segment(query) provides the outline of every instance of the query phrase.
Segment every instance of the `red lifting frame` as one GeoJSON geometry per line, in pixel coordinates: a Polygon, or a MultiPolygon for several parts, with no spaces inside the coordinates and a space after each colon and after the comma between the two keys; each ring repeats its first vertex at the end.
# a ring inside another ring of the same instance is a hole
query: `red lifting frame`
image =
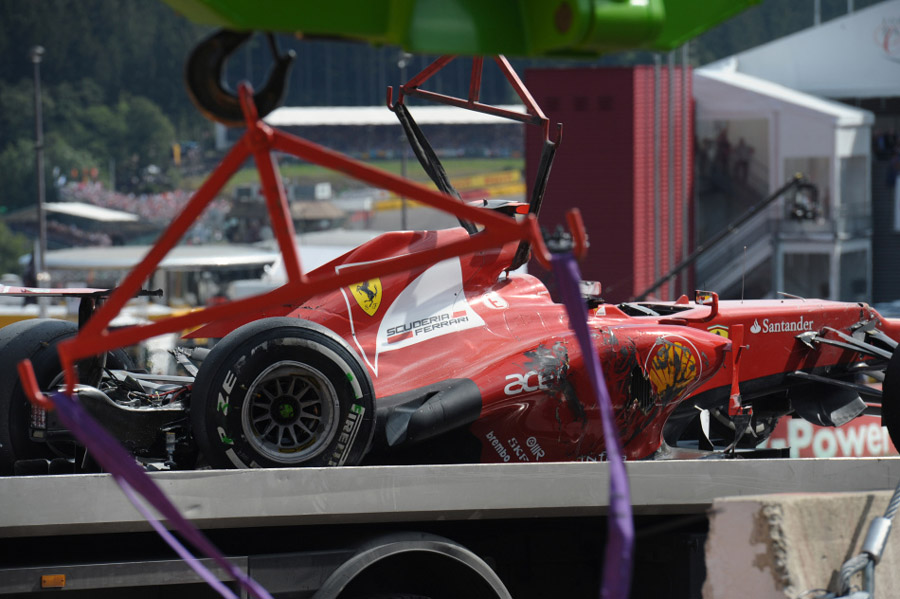
{"type": "MultiPolygon", "coordinates": [[[[259,119],[250,85],[240,84],[239,97],[247,127],[246,131],[142,260],[92,316],[75,337],[60,342],[58,350],[65,377],[67,394],[71,395],[77,380],[74,362],[159,335],[191,329],[209,322],[262,311],[278,305],[296,305],[315,295],[372,278],[429,265],[446,259],[495,248],[514,241],[526,240],[531,243],[536,259],[549,269],[550,257],[534,215],[529,215],[520,222],[489,210],[468,205],[432,189],[373,167],[298,137],[273,129],[259,119]],[[288,279],[285,285],[264,294],[205,308],[150,324],[109,331],[107,326],[131,298],[135,297],[143,284],[230,178],[251,155],[255,160],[274,234],[284,258],[288,279]],[[313,276],[303,272],[294,241],[294,230],[284,189],[271,156],[273,150],[290,154],[459,217],[483,225],[484,229],[467,238],[444,246],[396,257],[374,264],[366,264],[336,273],[318,273],[313,276]]],[[[401,93],[420,95],[441,102],[543,126],[545,135],[548,131],[547,120],[503,57],[496,58],[532,114],[513,113],[477,102],[480,85],[481,58],[475,58],[469,102],[420,90],[416,87],[454,58],[442,57],[401,88],[401,93]]],[[[19,363],[19,372],[28,398],[48,410],[53,406],[38,390],[30,361],[19,363]]],[[[575,241],[575,255],[583,256],[586,246],[584,229],[578,210],[573,210],[566,216],[575,241]]]]}
{"type": "MultiPolygon", "coordinates": [[[[541,126],[545,139],[549,139],[549,121],[505,57],[501,55],[493,57],[505,77],[524,104],[527,113],[512,111],[479,102],[484,57],[478,56],[472,58],[472,68],[470,78],[469,94],[466,100],[421,89],[421,85],[456,58],[451,54],[439,58],[400,87],[398,103],[402,103],[404,95],[420,97],[432,101],[522,122],[541,126]]],[[[393,111],[392,90],[389,86],[387,94],[387,106],[393,111]]]]}

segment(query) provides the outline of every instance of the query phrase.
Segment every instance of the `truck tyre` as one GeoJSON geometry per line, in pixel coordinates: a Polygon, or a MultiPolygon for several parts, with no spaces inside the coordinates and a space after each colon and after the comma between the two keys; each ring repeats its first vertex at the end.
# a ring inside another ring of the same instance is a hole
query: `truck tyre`
{"type": "Polygon", "coordinates": [[[470,599],[510,599],[510,594],[500,578],[483,559],[456,541],[428,533],[414,532],[395,532],[369,539],[356,548],[356,552],[333,571],[311,599],[455,599],[459,597],[470,599]]]}
{"type": "Polygon", "coordinates": [[[374,433],[374,392],[367,372],[348,344],[324,326],[294,318],[271,318],[252,322],[237,329],[217,343],[202,364],[192,390],[190,416],[194,438],[209,464],[217,468],[327,466],[358,464],[368,450],[374,433]]]}
{"type": "MultiPolygon", "coordinates": [[[[40,389],[47,389],[61,381],[61,367],[56,348],[61,341],[77,334],[77,327],[73,322],[51,319],[30,319],[13,323],[0,329],[0,417],[0,474],[11,474],[16,461],[31,459],[47,459],[58,457],[47,444],[32,441],[29,436],[31,407],[22,388],[16,366],[21,361],[27,359],[31,361],[40,389]]],[[[107,366],[111,368],[128,368],[132,363],[123,350],[115,350],[107,356],[107,366]]]]}
{"type": "Polygon", "coordinates": [[[895,447],[900,448],[900,351],[894,351],[886,369],[883,383],[881,412],[882,416],[882,425],[886,427],[890,437],[895,447]]]}

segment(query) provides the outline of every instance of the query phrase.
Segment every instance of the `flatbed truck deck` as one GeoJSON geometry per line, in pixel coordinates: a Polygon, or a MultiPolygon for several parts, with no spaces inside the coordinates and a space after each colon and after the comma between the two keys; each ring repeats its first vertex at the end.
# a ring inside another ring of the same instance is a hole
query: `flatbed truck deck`
{"type": "MultiPolygon", "coordinates": [[[[609,491],[608,463],[558,463],[398,466],[257,470],[156,472],[150,475],[181,511],[276,597],[344,597],[341,585],[332,580],[341,567],[380,546],[413,548],[402,556],[422,555],[439,546],[438,555],[468,550],[500,578],[502,588],[487,587],[468,596],[487,597],[595,596],[602,562],[609,491]]],[[[202,595],[199,579],[167,549],[107,474],[0,478],[0,556],[0,595],[15,596],[48,591],[40,586],[41,576],[68,573],[66,590],[95,597],[99,591],[129,587],[132,593],[167,586],[167,597],[202,595]]],[[[867,492],[892,490],[900,479],[900,458],[824,459],[719,459],[629,462],[628,470],[637,537],[633,596],[662,592],[671,597],[698,597],[704,576],[703,549],[709,509],[715,499],[777,493],[867,492]]],[[[397,563],[377,575],[378,581],[400,577],[406,572],[446,568],[442,561],[406,561],[395,556],[397,563]]],[[[452,591],[417,595],[426,597],[465,596],[452,591]]]]}

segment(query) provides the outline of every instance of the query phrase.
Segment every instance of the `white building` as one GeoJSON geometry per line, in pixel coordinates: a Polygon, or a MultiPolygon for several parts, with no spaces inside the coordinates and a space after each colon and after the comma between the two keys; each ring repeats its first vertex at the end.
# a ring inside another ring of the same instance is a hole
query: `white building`
{"type": "Polygon", "coordinates": [[[900,208],[893,205],[893,192],[883,184],[888,163],[872,156],[872,134],[894,128],[900,120],[895,100],[900,96],[900,0],[889,0],[696,70],[693,81],[697,112],[699,223],[700,242],[781,186],[796,172],[802,172],[819,188],[818,205],[809,211],[787,197],[775,203],[697,263],[697,285],[721,291],[724,297],[772,297],[778,292],[854,301],[883,301],[900,297],[900,275],[892,264],[900,251],[900,229],[893,224],[900,208]]]}

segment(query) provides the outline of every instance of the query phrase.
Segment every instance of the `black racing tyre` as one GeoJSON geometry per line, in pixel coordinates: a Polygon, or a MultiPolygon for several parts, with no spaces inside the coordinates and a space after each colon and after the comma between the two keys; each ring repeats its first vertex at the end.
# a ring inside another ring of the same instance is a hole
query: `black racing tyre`
{"type": "Polygon", "coordinates": [[[77,333],[77,326],[72,322],[49,319],[30,319],[13,323],[0,329],[0,373],[0,473],[7,475],[12,473],[15,462],[19,460],[49,458],[54,457],[51,449],[45,444],[32,441],[29,436],[29,426],[31,415],[31,407],[20,383],[17,366],[20,361],[30,358],[39,386],[44,390],[59,376],[61,369],[55,348],[60,341],[77,333]]]}
{"type": "MultiPolygon", "coordinates": [[[[56,348],[61,341],[77,334],[77,327],[73,322],[51,319],[30,319],[13,323],[0,329],[0,421],[0,474],[11,474],[16,461],[28,459],[47,459],[59,457],[47,444],[32,441],[29,437],[29,427],[31,408],[20,382],[17,366],[20,361],[27,359],[31,361],[39,387],[46,390],[62,381],[62,370],[56,348]]],[[[107,367],[117,369],[131,367],[131,360],[123,350],[119,349],[108,353],[107,367]]]]}
{"type": "Polygon", "coordinates": [[[369,448],[374,432],[374,392],[367,372],[349,345],[337,335],[320,325],[295,318],[271,318],[252,322],[237,329],[218,342],[201,365],[191,393],[190,417],[195,441],[210,465],[217,468],[328,466],[358,464],[369,448]]]}
{"type": "Polygon", "coordinates": [[[889,435],[895,447],[900,448],[900,351],[894,351],[886,369],[882,389],[882,404],[881,408],[882,420],[882,425],[888,429],[889,435]]]}

